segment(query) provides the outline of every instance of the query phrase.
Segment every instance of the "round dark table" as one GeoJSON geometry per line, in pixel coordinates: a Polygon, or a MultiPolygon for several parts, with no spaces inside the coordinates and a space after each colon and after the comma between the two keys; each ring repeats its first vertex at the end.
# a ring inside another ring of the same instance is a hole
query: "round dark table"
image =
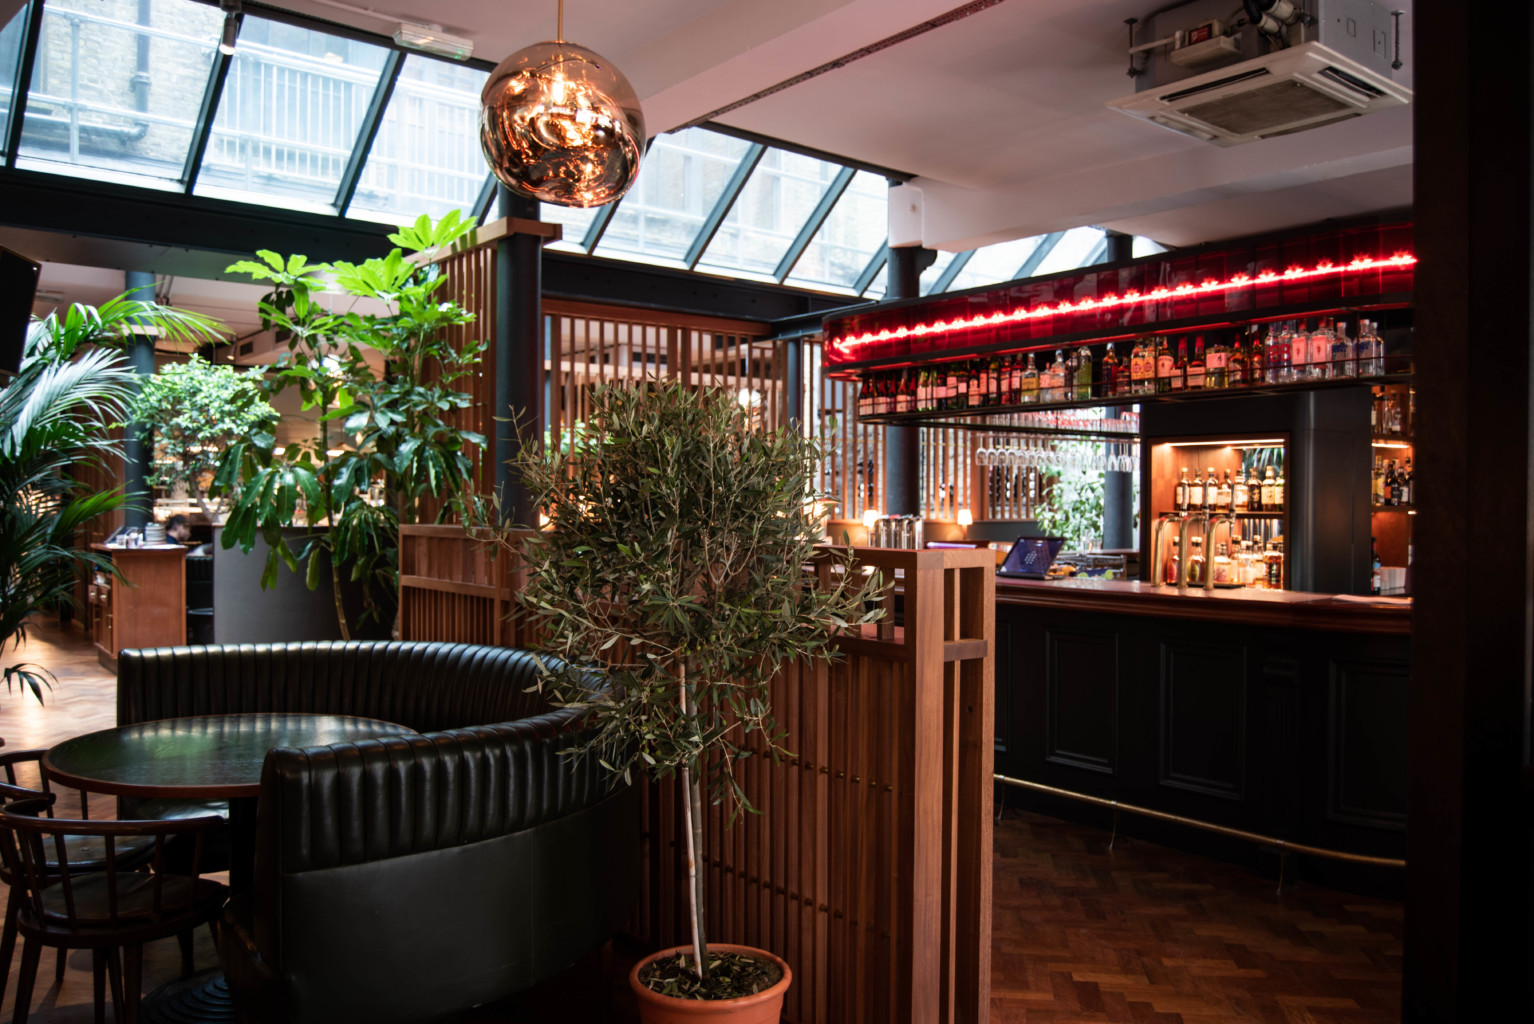
{"type": "MultiPolygon", "coordinates": [[[[380,720],[348,716],[280,713],[204,716],[158,720],[86,734],[54,745],[42,759],[48,777],[80,790],[144,798],[182,798],[230,801],[230,889],[237,893],[249,891],[252,880],[257,797],[265,754],[278,747],[303,747],[413,734],[417,730],[380,720]]],[[[215,969],[168,983],[145,997],[141,1019],[147,1024],[195,1021],[234,1021],[237,1015],[221,970],[215,969]]]]}
{"type": "Polygon", "coordinates": [[[79,790],[150,799],[229,800],[231,847],[230,886],[236,893],[249,891],[254,847],[256,801],[265,755],[274,748],[313,746],[416,733],[413,729],[385,721],[351,716],[279,713],[220,715],[165,719],[98,731],[61,742],[49,749],[41,762],[49,777],[79,790]]]}

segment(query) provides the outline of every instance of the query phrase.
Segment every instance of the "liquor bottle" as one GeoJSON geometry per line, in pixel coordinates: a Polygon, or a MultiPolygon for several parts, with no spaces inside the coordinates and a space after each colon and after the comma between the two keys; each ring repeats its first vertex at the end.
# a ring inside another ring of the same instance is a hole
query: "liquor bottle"
{"type": "Polygon", "coordinates": [[[1399,497],[1399,480],[1396,468],[1396,463],[1393,459],[1388,462],[1385,480],[1385,505],[1396,506],[1400,504],[1399,497]]]}
{"type": "Polygon", "coordinates": [[[1137,338],[1131,357],[1131,394],[1145,393],[1148,389],[1148,384],[1153,381],[1154,373],[1153,359],[1148,354],[1148,340],[1144,338],[1137,338]]]}
{"type": "Polygon", "coordinates": [[[967,383],[965,407],[970,408],[978,408],[984,404],[989,387],[988,381],[989,377],[986,363],[982,360],[974,360],[970,364],[967,376],[967,383]]]}
{"type": "Polygon", "coordinates": [[[1059,388],[1058,401],[1069,401],[1074,399],[1075,393],[1075,380],[1079,364],[1079,349],[1073,348],[1065,351],[1064,371],[1058,384],[1059,388]]]}
{"type": "Polygon", "coordinates": [[[943,386],[938,408],[944,410],[948,410],[953,408],[960,389],[960,378],[961,370],[958,363],[950,363],[944,372],[943,386]]]}
{"type": "Polygon", "coordinates": [[[1355,357],[1359,367],[1359,376],[1376,376],[1383,373],[1383,342],[1379,335],[1377,322],[1364,320],[1360,324],[1360,335],[1355,347],[1355,357]]]}
{"type": "Polygon", "coordinates": [[[1187,476],[1187,467],[1182,467],[1181,476],[1174,488],[1174,509],[1179,512],[1187,512],[1189,507],[1190,485],[1187,476]]]}
{"type": "Polygon", "coordinates": [[[1075,387],[1075,399],[1080,400],[1090,400],[1093,396],[1093,363],[1090,349],[1085,344],[1078,348],[1077,354],[1078,358],[1074,381],[1075,387]]]}
{"type": "Polygon", "coordinates": [[[1333,343],[1335,339],[1331,318],[1323,318],[1318,328],[1310,334],[1309,360],[1312,379],[1323,379],[1330,376],[1333,343]]]}
{"type": "Polygon", "coordinates": [[[1120,390],[1121,384],[1119,379],[1121,366],[1115,352],[1113,342],[1108,342],[1102,362],[1100,393],[1104,398],[1124,393],[1120,390]]]}
{"type": "Polygon", "coordinates": [[[1040,374],[1036,361],[1036,353],[1030,353],[1027,357],[1027,365],[1020,376],[1020,404],[1034,404],[1039,400],[1040,374]]]}
{"type": "Polygon", "coordinates": [[[1262,511],[1273,512],[1279,511],[1276,495],[1276,483],[1273,466],[1268,466],[1261,485],[1262,505],[1262,511]]]}
{"type": "MultiPolygon", "coordinates": [[[[1228,371],[1231,355],[1230,350],[1217,338],[1214,345],[1210,348],[1205,359],[1204,384],[1205,389],[1223,389],[1229,386],[1228,371]]],[[[1202,338],[1196,348],[1202,348],[1202,338]]]]}
{"type": "Polygon", "coordinates": [[[1195,341],[1194,355],[1192,361],[1188,363],[1186,371],[1187,381],[1186,385],[1188,390],[1201,390],[1207,387],[1207,363],[1202,336],[1198,336],[1195,341]]]}
{"type": "Polygon", "coordinates": [[[1248,351],[1248,363],[1246,375],[1246,382],[1250,385],[1260,385],[1268,380],[1268,363],[1265,340],[1257,334],[1258,329],[1254,324],[1251,344],[1248,351]]]}
{"type": "Polygon", "coordinates": [[[1401,471],[1398,475],[1398,485],[1400,493],[1400,504],[1405,505],[1412,505],[1414,501],[1414,482],[1412,466],[1412,460],[1407,458],[1401,471]]]}
{"type": "Polygon", "coordinates": [[[1187,571],[1187,581],[1190,586],[1203,586],[1204,558],[1202,548],[1202,537],[1195,535],[1190,538],[1190,547],[1187,571]]]}
{"type": "Polygon", "coordinates": [[[990,375],[986,405],[997,406],[1005,404],[1007,377],[1005,361],[1001,356],[992,356],[989,369],[990,375]]]}
{"type": "Polygon", "coordinates": [[[871,414],[872,404],[872,389],[871,378],[865,375],[861,379],[860,385],[856,400],[856,412],[859,419],[865,418],[871,414]]]}
{"type": "Polygon", "coordinates": [[[1301,381],[1311,379],[1309,332],[1306,329],[1304,322],[1300,320],[1292,330],[1289,337],[1289,364],[1287,378],[1292,381],[1301,381]]]}
{"type": "Polygon", "coordinates": [[[1204,498],[1203,509],[1207,514],[1215,511],[1218,493],[1218,480],[1215,467],[1209,467],[1207,473],[1204,489],[1204,498]]]}
{"type": "Polygon", "coordinates": [[[1246,382],[1247,360],[1244,352],[1242,339],[1237,338],[1227,361],[1226,370],[1226,387],[1236,388],[1245,386],[1246,382]]]}
{"type": "Polygon", "coordinates": [[[1232,512],[1233,490],[1229,470],[1226,470],[1216,496],[1215,508],[1216,512],[1232,512]]]}
{"type": "Polygon", "coordinates": [[[1188,496],[1189,507],[1194,510],[1201,509],[1204,503],[1204,485],[1199,470],[1195,466],[1195,476],[1189,487],[1188,496]]]}
{"type": "Polygon", "coordinates": [[[1382,579],[1381,562],[1378,552],[1375,538],[1371,537],[1371,561],[1372,565],[1371,574],[1370,593],[1378,596],[1381,592],[1381,583],[1382,579]]]}
{"type": "Polygon", "coordinates": [[[915,411],[916,399],[916,371],[907,370],[903,375],[900,392],[897,401],[897,412],[907,413],[915,411]]]}
{"type": "Polygon", "coordinates": [[[1172,389],[1172,380],[1174,373],[1175,362],[1170,350],[1169,344],[1164,336],[1159,336],[1155,356],[1155,393],[1161,394],[1170,393],[1172,389]]]}
{"type": "Polygon", "coordinates": [[[1020,401],[1020,390],[1023,356],[1015,354],[1007,358],[1006,369],[1006,384],[1003,404],[1010,405],[1017,405],[1020,401]]]}
{"type": "Polygon", "coordinates": [[[1211,581],[1216,586],[1230,586],[1235,582],[1233,578],[1235,567],[1229,555],[1229,544],[1222,541],[1218,546],[1216,554],[1211,563],[1210,568],[1211,581]]]}
{"type": "Polygon", "coordinates": [[[1290,375],[1290,363],[1293,329],[1293,321],[1282,321],[1271,327],[1268,335],[1265,358],[1267,375],[1266,379],[1270,383],[1280,383],[1288,380],[1290,375]]]}
{"type": "Polygon", "coordinates": [[[1284,581],[1282,543],[1282,535],[1278,535],[1269,543],[1265,558],[1267,572],[1266,581],[1268,589],[1277,590],[1283,589],[1284,581]]]}
{"type": "Polygon", "coordinates": [[[1188,372],[1188,364],[1185,339],[1180,339],[1178,343],[1178,353],[1172,368],[1168,388],[1174,392],[1183,390],[1187,384],[1188,372]]]}
{"type": "Polygon", "coordinates": [[[918,370],[915,397],[915,407],[917,411],[928,411],[930,407],[930,399],[931,391],[929,369],[918,370]]]}
{"type": "Polygon", "coordinates": [[[1345,323],[1339,321],[1335,327],[1335,331],[1331,349],[1331,377],[1335,379],[1352,377],[1355,373],[1355,366],[1352,359],[1353,345],[1348,337],[1345,323]]]}
{"type": "Polygon", "coordinates": [[[1231,511],[1239,513],[1249,511],[1250,501],[1250,489],[1245,476],[1239,467],[1236,471],[1234,483],[1232,489],[1232,498],[1231,511]]]}
{"type": "Polygon", "coordinates": [[[1286,486],[1282,468],[1280,467],[1277,474],[1274,489],[1274,502],[1271,511],[1277,512],[1281,512],[1285,509],[1286,495],[1286,486]]]}
{"type": "Polygon", "coordinates": [[[1049,379],[1045,387],[1046,395],[1045,401],[1054,402],[1061,401],[1064,397],[1063,389],[1067,371],[1067,360],[1063,349],[1057,349],[1054,360],[1048,371],[1049,379]]]}

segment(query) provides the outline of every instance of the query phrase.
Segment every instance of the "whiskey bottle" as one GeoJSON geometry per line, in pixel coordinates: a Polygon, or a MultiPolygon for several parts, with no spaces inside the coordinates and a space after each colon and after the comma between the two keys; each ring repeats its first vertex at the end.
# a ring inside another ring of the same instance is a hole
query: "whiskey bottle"
{"type": "Polygon", "coordinates": [[[1170,350],[1168,342],[1164,336],[1159,336],[1155,356],[1155,393],[1164,394],[1171,393],[1175,362],[1170,350]]]}
{"type": "Polygon", "coordinates": [[[1226,387],[1241,387],[1246,385],[1246,371],[1247,363],[1242,340],[1238,337],[1227,360],[1226,371],[1226,387]]]}
{"type": "Polygon", "coordinates": [[[1100,389],[1100,393],[1104,398],[1121,394],[1119,381],[1121,367],[1115,352],[1113,342],[1108,342],[1102,362],[1100,389]]]}
{"type": "Polygon", "coordinates": [[[1392,506],[1399,506],[1399,481],[1396,468],[1396,463],[1393,459],[1388,462],[1385,479],[1385,504],[1392,506]]]}
{"type": "Polygon", "coordinates": [[[1265,348],[1265,341],[1259,336],[1258,329],[1254,326],[1247,358],[1248,362],[1245,377],[1247,385],[1259,385],[1267,381],[1268,363],[1265,348]]]}
{"type": "Polygon", "coordinates": [[[1187,390],[1203,390],[1206,386],[1206,371],[1207,365],[1203,338],[1200,336],[1196,338],[1193,360],[1187,364],[1187,390]]]}
{"type": "Polygon", "coordinates": [[[1286,488],[1284,474],[1280,466],[1275,483],[1274,490],[1274,502],[1271,511],[1277,512],[1281,512],[1285,509],[1286,495],[1286,488]]]}
{"type": "MultiPolygon", "coordinates": [[[[1231,353],[1218,338],[1208,353],[1205,362],[1204,386],[1208,389],[1223,389],[1229,386],[1228,375],[1231,353]]],[[[1201,337],[1198,345],[1202,345],[1201,337]]]]}
{"type": "Polygon", "coordinates": [[[1027,357],[1027,365],[1020,376],[1020,404],[1034,404],[1039,400],[1040,374],[1036,360],[1036,353],[1030,353],[1027,357]]]}
{"type": "Polygon", "coordinates": [[[1247,480],[1249,511],[1256,512],[1264,511],[1265,507],[1261,482],[1257,475],[1255,466],[1248,473],[1247,480]]]}
{"type": "Polygon", "coordinates": [[[1180,339],[1178,343],[1178,353],[1172,368],[1169,385],[1169,390],[1174,392],[1183,390],[1188,382],[1188,364],[1185,339],[1180,339]]]}
{"type": "Polygon", "coordinates": [[[1215,508],[1216,512],[1230,512],[1232,508],[1232,487],[1229,470],[1226,470],[1216,495],[1215,508]]]}
{"type": "Polygon", "coordinates": [[[1174,509],[1179,512],[1187,512],[1189,507],[1190,484],[1187,478],[1187,467],[1182,467],[1181,476],[1174,488],[1174,509]]]}
{"type": "Polygon", "coordinates": [[[1202,478],[1197,468],[1195,466],[1195,476],[1188,490],[1188,506],[1193,510],[1201,509],[1204,503],[1204,486],[1202,478]]]}
{"type": "Polygon", "coordinates": [[[1231,511],[1238,513],[1249,511],[1250,497],[1250,489],[1245,476],[1239,468],[1236,472],[1232,492],[1231,511]]]}
{"type": "Polygon", "coordinates": [[[1266,468],[1261,488],[1262,498],[1262,510],[1268,512],[1276,512],[1280,510],[1277,499],[1277,485],[1274,475],[1274,468],[1270,466],[1266,468]]]}
{"type": "Polygon", "coordinates": [[[1215,467],[1209,467],[1205,483],[1203,509],[1207,514],[1215,511],[1218,493],[1218,480],[1215,467]]]}

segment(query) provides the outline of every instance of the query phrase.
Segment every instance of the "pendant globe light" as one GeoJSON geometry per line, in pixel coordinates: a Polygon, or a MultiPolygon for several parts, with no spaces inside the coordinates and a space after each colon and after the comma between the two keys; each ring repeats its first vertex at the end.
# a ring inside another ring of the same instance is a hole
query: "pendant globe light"
{"type": "Polygon", "coordinates": [[[563,4],[560,0],[556,40],[526,47],[499,63],[482,90],[480,137],[483,152],[496,177],[517,195],[568,207],[595,207],[615,201],[627,191],[638,175],[646,137],[642,112],[634,89],[612,63],[591,50],[563,40],[563,4]]]}

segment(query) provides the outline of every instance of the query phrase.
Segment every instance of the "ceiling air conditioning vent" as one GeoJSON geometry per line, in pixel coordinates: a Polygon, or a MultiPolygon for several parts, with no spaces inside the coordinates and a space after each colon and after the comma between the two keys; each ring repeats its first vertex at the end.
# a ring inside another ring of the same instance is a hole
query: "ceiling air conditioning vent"
{"type": "Polygon", "coordinates": [[[1318,127],[1410,102],[1412,91],[1317,42],[1306,42],[1207,74],[1184,79],[1174,91],[1150,90],[1109,102],[1111,108],[1219,146],[1228,147],[1318,127]]]}

